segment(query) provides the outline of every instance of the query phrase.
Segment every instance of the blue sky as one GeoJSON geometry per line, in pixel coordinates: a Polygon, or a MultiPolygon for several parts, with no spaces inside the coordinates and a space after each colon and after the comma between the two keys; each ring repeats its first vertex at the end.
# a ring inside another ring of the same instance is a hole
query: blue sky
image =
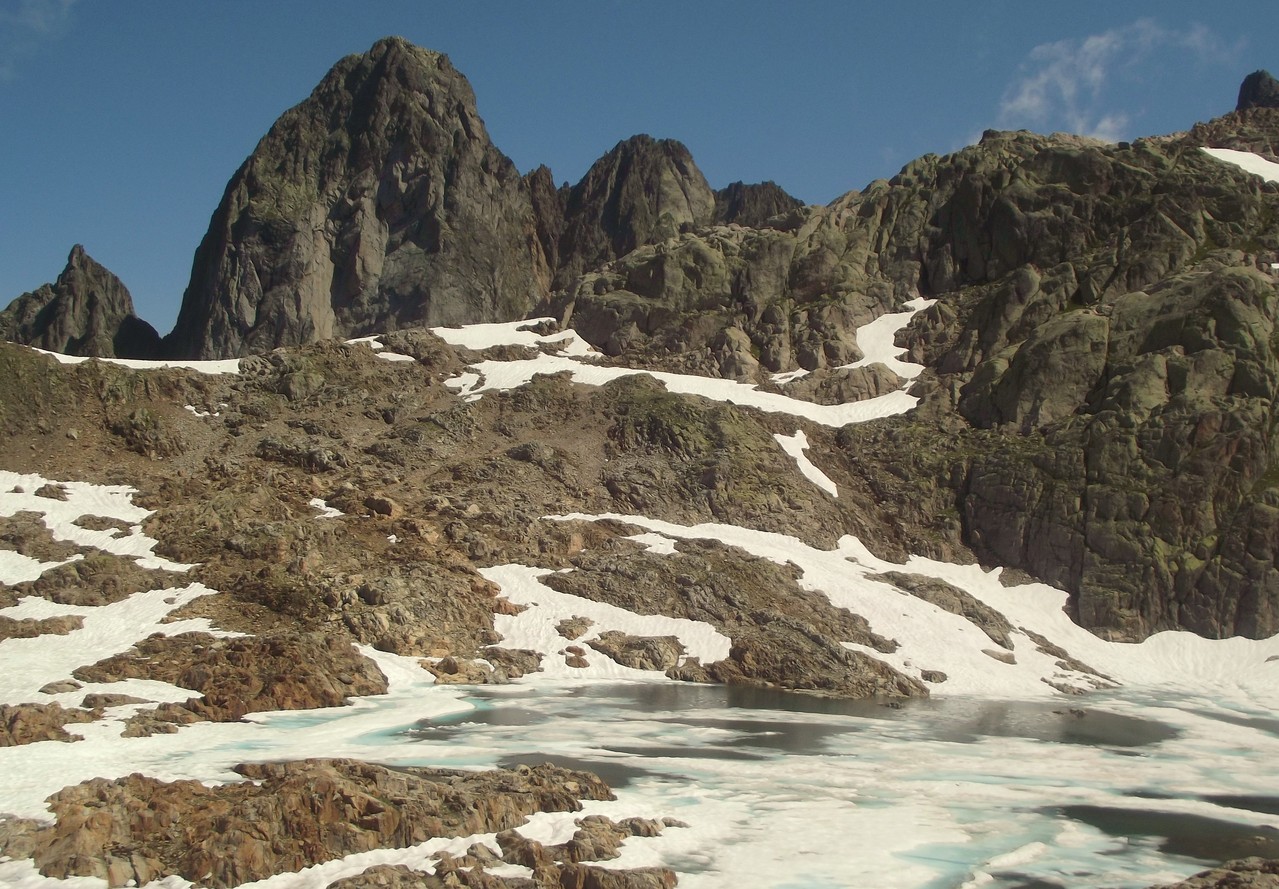
{"type": "Polygon", "coordinates": [[[1113,139],[1177,131],[1232,109],[1241,78],[1258,67],[1279,71],[1279,5],[1272,0],[1230,3],[997,0],[984,3],[718,0],[578,1],[488,0],[349,2],[294,0],[181,3],[164,0],[0,0],[0,305],[58,275],[74,242],[121,277],[133,293],[139,313],[165,333],[173,323],[197,245],[228,179],[280,113],[303,99],[334,62],[392,33],[447,54],[471,82],[493,141],[525,171],[545,162],[558,180],[574,182],[618,140],[640,132],[683,140],[712,185],[772,179],[801,199],[822,204],[877,177],[889,177],[918,154],[953,152],[990,127],[1080,132],[1113,139]]]}

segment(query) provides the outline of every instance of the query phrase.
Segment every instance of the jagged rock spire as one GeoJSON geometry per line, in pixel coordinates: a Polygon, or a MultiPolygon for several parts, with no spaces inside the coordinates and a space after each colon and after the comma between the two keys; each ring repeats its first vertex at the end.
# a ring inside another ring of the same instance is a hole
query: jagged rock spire
{"type": "Polygon", "coordinates": [[[90,257],[77,243],[70,252],[65,268],[53,284],[46,284],[15,299],[0,315],[0,340],[16,342],[66,354],[97,357],[152,358],[159,354],[160,338],[154,329],[135,315],[131,296],[121,280],[90,257]]]}

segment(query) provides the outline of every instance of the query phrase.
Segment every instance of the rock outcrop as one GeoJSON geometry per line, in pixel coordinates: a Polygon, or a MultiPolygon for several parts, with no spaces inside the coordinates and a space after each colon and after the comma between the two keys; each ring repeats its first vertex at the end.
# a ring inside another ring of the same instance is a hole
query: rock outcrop
{"type": "Polygon", "coordinates": [[[155,635],[138,643],[133,650],[76,670],[74,675],[82,681],[109,682],[136,677],[168,682],[201,694],[182,705],[168,704],[138,726],[144,734],[154,729],[156,722],[233,721],[253,712],[340,706],[350,697],[386,693],[386,680],[376,666],[344,640],[319,634],[221,639],[195,632],[174,636],[155,635]]]}
{"type": "Polygon", "coordinates": [[[36,704],[10,705],[0,703],[0,747],[6,747],[46,741],[75,741],[80,739],[65,731],[64,725],[93,721],[93,714],[85,710],[64,708],[55,703],[46,705],[36,704]]]}
{"type": "Polygon", "coordinates": [[[135,314],[131,296],[122,282],[112,273],[88,256],[83,247],[77,243],[70,252],[66,266],[55,282],[19,296],[0,313],[0,339],[71,355],[95,357],[155,358],[160,352],[160,337],[154,329],[135,314]]]}
{"type": "Polygon", "coordinates": [[[387,37],[364,54],[342,59],[306,100],[280,117],[232,179],[198,250],[177,324],[165,345],[169,354],[200,357],[243,355],[338,336],[353,336],[411,325],[506,320],[521,317],[546,291],[550,273],[539,240],[528,189],[511,161],[493,146],[478,114],[470,85],[445,56],[387,37]]]}
{"type": "Polygon", "coordinates": [[[1236,111],[1243,111],[1254,108],[1279,108],[1279,82],[1267,70],[1258,70],[1247,76],[1241,84],[1236,107],[1236,111]]]}
{"type": "MultiPolygon", "coordinates": [[[[635,251],[579,279],[558,306],[567,322],[620,360],[761,382],[766,373],[800,368],[838,375],[828,385],[850,388],[839,367],[860,358],[854,330],[915,295],[938,299],[900,340],[928,370],[915,389],[925,402],[912,418],[886,421],[923,441],[931,427],[957,435],[953,452],[926,446],[920,464],[905,474],[908,500],[940,506],[932,518],[952,514],[963,541],[989,562],[1022,568],[1073,593],[1079,621],[1133,638],[1174,626],[1212,635],[1264,636],[1279,630],[1279,578],[1272,544],[1276,374],[1275,289],[1267,264],[1279,251],[1272,223],[1279,206],[1276,187],[1198,150],[1200,136],[1263,151],[1279,136],[1277,111],[1257,107],[1181,137],[1110,146],[1084,138],[995,132],[952,156],[919,158],[892,180],[876,182],[825,207],[794,210],[794,227],[697,229],[635,251]]],[[[845,430],[851,453],[880,431],[861,427],[845,430]]]]}
{"type": "Polygon", "coordinates": [[[735,224],[747,227],[759,228],[767,226],[772,218],[787,214],[802,207],[803,203],[785,192],[782,188],[772,181],[750,184],[737,181],[715,192],[715,203],[714,222],[718,224],[735,224]]]}
{"type": "Polygon", "coordinates": [[[1157,889],[1279,889],[1279,860],[1252,857],[1225,862],[1221,867],[1203,871],[1177,883],[1163,885],[1157,889]]]}
{"type": "Polygon", "coordinates": [[[572,558],[574,571],[547,576],[544,581],[552,588],[586,598],[609,602],[641,614],[662,614],[709,622],[734,641],[729,656],[723,661],[703,665],[691,660],[677,667],[669,664],[679,653],[669,639],[629,637],[618,633],[603,634],[591,647],[628,665],[646,669],[667,668],[668,675],[685,680],[794,690],[835,697],[927,697],[926,687],[871,657],[849,649],[842,643],[853,642],[891,653],[897,644],[872,632],[864,619],[831,605],[824,596],[803,590],[796,584],[793,566],[779,566],[718,544],[683,542],[677,556],[661,556],[615,551],[615,547],[593,548],[572,558]]]}
{"type": "Polygon", "coordinates": [[[203,886],[230,887],[358,852],[415,845],[428,839],[509,830],[538,811],[577,811],[582,799],[612,799],[611,790],[597,777],[548,765],[466,773],[431,769],[389,768],[347,760],[307,760],[287,763],[238,765],[235,769],[249,781],[210,787],[196,780],[165,782],[137,774],[111,781],[100,778],[66,788],[50,798],[50,810],[56,822],[35,832],[34,859],[42,874],[54,877],[91,876],[106,880],[109,886],[140,885],[175,874],[203,886]]]}

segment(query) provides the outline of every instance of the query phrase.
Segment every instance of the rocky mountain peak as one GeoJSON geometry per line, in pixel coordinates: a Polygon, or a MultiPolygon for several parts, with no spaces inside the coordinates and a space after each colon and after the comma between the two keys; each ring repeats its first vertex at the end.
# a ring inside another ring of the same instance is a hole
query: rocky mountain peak
{"type": "Polygon", "coordinates": [[[1248,75],[1243,81],[1240,87],[1236,110],[1241,111],[1253,108],[1279,108],[1279,82],[1267,70],[1258,70],[1248,75]]]}
{"type": "Polygon", "coordinates": [[[684,144],[641,134],[622,141],[595,163],[576,186],[558,186],[546,166],[522,176],[490,140],[469,84],[444,55],[391,36],[337,63],[304,101],[280,117],[231,180],[195,257],[176,327],[164,343],[170,356],[210,358],[260,353],[277,347],[416,326],[498,321],[522,318],[556,291],[567,291],[582,274],[682,231],[714,223],[757,225],[800,204],[772,183],[731,186],[720,195],[712,190],[684,144]]]}
{"type": "Polygon", "coordinates": [[[545,291],[550,274],[538,239],[527,187],[509,159],[493,146],[478,114],[470,85],[444,55],[416,47],[399,38],[385,38],[364,54],[341,59],[304,101],[281,116],[232,179],[196,255],[178,323],[166,346],[171,354],[206,357],[248,354],[286,345],[419,324],[506,320],[520,317],[545,291]]]}
{"type": "Polygon", "coordinates": [[[161,339],[151,326],[136,316],[131,296],[121,280],[89,256],[82,245],[76,243],[69,254],[66,266],[53,284],[46,284],[15,299],[0,315],[0,339],[65,353],[95,357],[147,358],[158,355],[161,339]]]}
{"type": "Polygon", "coordinates": [[[722,224],[736,224],[757,228],[764,227],[769,219],[803,207],[803,202],[790,195],[771,180],[760,183],[748,184],[737,181],[715,192],[715,222],[722,224]]]}
{"type": "Polygon", "coordinates": [[[715,195],[684,144],[641,134],[622,141],[597,161],[567,196],[564,229],[560,242],[560,267],[555,279],[556,286],[562,286],[584,271],[624,255],[640,245],[657,242],[678,233],[681,227],[708,224],[715,213],[715,195]]]}

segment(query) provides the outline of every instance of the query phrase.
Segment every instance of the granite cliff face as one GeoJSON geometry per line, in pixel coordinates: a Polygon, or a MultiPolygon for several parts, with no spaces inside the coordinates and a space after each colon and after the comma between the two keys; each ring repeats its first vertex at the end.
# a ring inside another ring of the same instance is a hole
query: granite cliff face
{"type": "Polygon", "coordinates": [[[546,290],[550,274],[538,240],[528,191],[512,163],[493,146],[477,113],[470,85],[445,57],[391,37],[376,44],[368,53],[341,60],[306,100],[282,116],[232,179],[196,255],[177,325],[166,344],[170,354],[206,357],[250,354],[281,346],[412,325],[519,318],[546,290]]]}
{"type": "Polygon", "coordinates": [[[151,358],[159,353],[160,339],[154,328],[135,315],[132,299],[124,284],[113,274],[88,256],[81,245],[75,245],[69,255],[66,266],[55,282],[20,296],[0,313],[0,340],[15,342],[63,353],[96,357],[151,358]]]}

